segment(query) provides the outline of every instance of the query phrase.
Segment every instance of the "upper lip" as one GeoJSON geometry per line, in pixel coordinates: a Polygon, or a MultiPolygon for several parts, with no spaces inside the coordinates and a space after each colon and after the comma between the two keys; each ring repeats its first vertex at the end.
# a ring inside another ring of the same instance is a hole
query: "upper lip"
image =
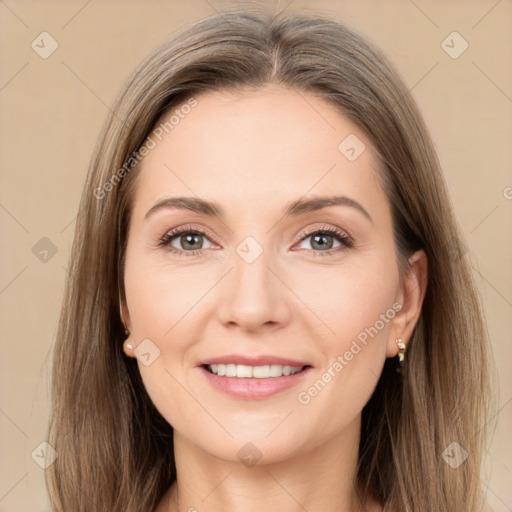
{"type": "Polygon", "coordinates": [[[299,361],[282,357],[270,355],[261,355],[256,357],[252,357],[241,355],[231,354],[229,355],[221,356],[205,359],[199,362],[197,366],[201,366],[215,364],[238,364],[250,366],[278,365],[296,367],[310,366],[307,362],[299,361]]]}

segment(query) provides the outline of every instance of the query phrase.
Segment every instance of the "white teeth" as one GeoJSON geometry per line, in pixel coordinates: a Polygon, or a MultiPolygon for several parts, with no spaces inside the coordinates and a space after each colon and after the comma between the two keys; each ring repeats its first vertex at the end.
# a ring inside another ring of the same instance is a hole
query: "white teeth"
{"type": "Polygon", "coordinates": [[[270,377],[270,368],[269,364],[264,366],[257,366],[252,368],[252,377],[259,378],[266,378],[270,377]]]}
{"type": "Polygon", "coordinates": [[[249,378],[253,377],[253,369],[257,369],[250,366],[242,365],[236,365],[236,369],[234,374],[233,377],[244,378],[249,378]]]}
{"type": "Polygon", "coordinates": [[[296,367],[277,365],[249,366],[238,364],[213,364],[208,366],[211,372],[220,376],[243,378],[263,378],[287,376],[297,373],[304,368],[302,366],[296,367]]]}
{"type": "Polygon", "coordinates": [[[277,377],[282,375],[282,366],[280,365],[270,365],[270,377],[277,377]]]}
{"type": "Polygon", "coordinates": [[[235,364],[229,364],[225,365],[225,376],[228,377],[235,377],[237,374],[237,369],[235,364]]]}

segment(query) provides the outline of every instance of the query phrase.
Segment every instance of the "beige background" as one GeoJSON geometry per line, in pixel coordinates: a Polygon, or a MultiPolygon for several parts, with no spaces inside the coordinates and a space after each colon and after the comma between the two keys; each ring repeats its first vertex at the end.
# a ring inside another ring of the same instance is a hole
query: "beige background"
{"type": "MultiPolygon", "coordinates": [[[[79,197],[93,146],[113,100],[129,73],[154,47],[192,21],[234,3],[215,0],[106,2],[101,0],[48,2],[0,0],[0,43],[2,62],[0,82],[1,121],[0,126],[2,181],[0,200],[1,259],[0,296],[2,344],[0,362],[0,511],[49,511],[44,484],[44,472],[30,456],[45,438],[48,409],[48,371],[79,197]],[[58,42],[58,49],[46,59],[41,58],[30,45],[45,30],[58,42]],[[33,246],[46,236],[57,249],[56,254],[34,254],[33,246]]],[[[496,512],[512,510],[512,381],[512,320],[512,150],[512,4],[510,0],[470,1],[294,1],[286,0],[279,7],[291,10],[315,10],[338,17],[364,32],[386,51],[403,75],[424,114],[435,141],[460,223],[467,238],[467,250],[484,302],[498,370],[500,389],[495,410],[497,422],[490,424],[494,432],[483,475],[490,503],[496,512]],[[440,45],[452,31],[458,31],[470,47],[455,60],[440,45]]]]}

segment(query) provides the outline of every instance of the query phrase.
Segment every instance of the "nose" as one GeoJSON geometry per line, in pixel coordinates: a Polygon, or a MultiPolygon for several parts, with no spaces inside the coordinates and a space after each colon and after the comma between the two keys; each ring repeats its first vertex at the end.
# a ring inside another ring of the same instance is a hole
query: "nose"
{"type": "Polygon", "coordinates": [[[255,261],[249,263],[235,252],[233,256],[233,268],[223,281],[223,285],[220,291],[220,304],[217,310],[218,317],[224,325],[230,328],[238,327],[244,331],[253,333],[263,329],[268,330],[276,330],[286,325],[291,318],[290,301],[293,295],[286,286],[284,276],[279,275],[279,264],[264,251],[255,261]]]}

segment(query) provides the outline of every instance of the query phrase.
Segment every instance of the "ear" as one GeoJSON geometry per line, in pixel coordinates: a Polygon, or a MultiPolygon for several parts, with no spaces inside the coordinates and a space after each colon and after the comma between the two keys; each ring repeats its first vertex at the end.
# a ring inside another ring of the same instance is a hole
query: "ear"
{"type": "Polygon", "coordinates": [[[399,290],[399,295],[396,300],[403,306],[398,314],[393,318],[388,341],[386,353],[387,357],[393,357],[397,355],[398,349],[396,339],[400,337],[406,346],[407,346],[421,313],[422,306],[426,291],[428,280],[428,263],[426,254],[423,250],[419,250],[412,255],[409,259],[409,265],[399,290]]]}
{"type": "Polygon", "coordinates": [[[127,305],[125,300],[121,298],[120,301],[120,309],[121,321],[123,322],[124,326],[127,330],[131,332],[131,324],[129,312],[127,305]]]}

